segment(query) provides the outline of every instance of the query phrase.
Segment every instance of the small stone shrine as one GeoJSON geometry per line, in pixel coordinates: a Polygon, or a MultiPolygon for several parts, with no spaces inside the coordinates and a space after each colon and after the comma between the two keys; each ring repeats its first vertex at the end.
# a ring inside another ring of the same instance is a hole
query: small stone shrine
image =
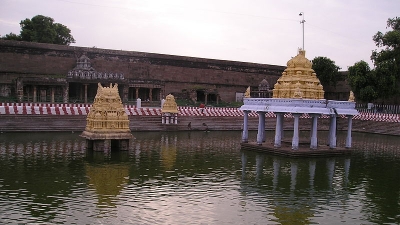
{"type": "Polygon", "coordinates": [[[97,93],[95,97],[94,102],[87,117],[87,125],[81,136],[82,137],[86,138],[86,147],[95,151],[107,151],[112,149],[127,150],[130,148],[133,137],[129,127],[129,120],[121,101],[118,91],[118,86],[116,83],[113,87],[111,83],[109,87],[103,87],[99,82],[97,93]]]}
{"type": "MultiPolygon", "coordinates": [[[[345,148],[351,148],[352,116],[359,114],[355,107],[354,97],[350,94],[349,101],[345,101],[325,100],[323,88],[312,67],[312,62],[306,58],[304,50],[299,50],[299,54],[287,62],[287,68],[283,71],[282,75],[274,86],[273,94],[273,98],[252,98],[249,94],[245,95],[244,104],[241,108],[244,113],[242,143],[248,143],[248,114],[252,111],[257,112],[259,119],[256,146],[261,146],[266,142],[265,125],[265,116],[267,112],[273,112],[276,116],[275,140],[273,142],[273,146],[259,149],[268,149],[279,154],[292,154],[293,150],[299,150],[299,117],[311,118],[310,141],[309,149],[314,150],[314,154],[316,149],[327,145],[319,146],[317,138],[317,122],[319,117],[323,115],[328,115],[330,120],[329,133],[327,142],[330,150],[337,149],[336,132],[336,128],[337,118],[343,115],[348,119],[347,135],[345,148]],[[284,116],[285,114],[294,118],[293,134],[291,146],[288,151],[282,146],[284,116]]],[[[250,92],[248,87],[246,93],[250,92]]]]}
{"type": "Polygon", "coordinates": [[[260,83],[258,87],[258,91],[255,92],[255,96],[259,98],[270,98],[271,96],[272,90],[270,90],[270,86],[267,80],[265,79],[263,79],[260,83]]]}
{"type": "Polygon", "coordinates": [[[170,94],[166,96],[166,99],[163,105],[162,106],[162,124],[177,124],[177,117],[178,113],[177,104],[173,95],[171,94],[170,94]]]}

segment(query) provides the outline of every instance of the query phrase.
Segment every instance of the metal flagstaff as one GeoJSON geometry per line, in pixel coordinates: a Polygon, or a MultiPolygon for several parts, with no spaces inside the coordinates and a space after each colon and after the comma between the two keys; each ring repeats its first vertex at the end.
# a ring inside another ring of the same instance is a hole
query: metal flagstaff
{"type": "Polygon", "coordinates": [[[302,16],[303,17],[301,21],[299,22],[302,24],[303,34],[303,44],[302,49],[305,50],[304,45],[304,23],[306,22],[304,18],[304,12],[300,12],[299,15],[300,16],[302,16]]]}

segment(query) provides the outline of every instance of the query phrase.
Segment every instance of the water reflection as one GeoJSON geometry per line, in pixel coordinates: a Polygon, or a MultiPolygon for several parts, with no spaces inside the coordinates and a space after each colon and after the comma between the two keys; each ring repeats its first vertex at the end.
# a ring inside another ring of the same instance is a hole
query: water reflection
{"type": "Polygon", "coordinates": [[[268,199],[275,218],[270,219],[280,224],[307,224],[314,223],[335,224],[339,223],[354,224],[367,223],[380,224],[384,221],[391,223],[400,223],[400,204],[399,200],[400,186],[398,181],[400,177],[400,163],[399,138],[393,137],[381,136],[382,140],[377,143],[364,143],[370,140],[377,140],[376,136],[370,138],[364,134],[359,134],[358,137],[363,137],[355,142],[358,150],[351,156],[327,158],[310,158],[302,159],[274,156],[248,151],[242,151],[241,160],[242,164],[241,185],[241,191],[245,193],[254,192],[252,201],[262,198],[268,199]],[[397,209],[386,210],[389,204],[397,209]],[[344,217],[343,213],[350,215],[344,217]],[[383,189],[378,191],[379,187],[383,189]]]}
{"type": "Polygon", "coordinates": [[[313,159],[315,158],[304,159],[286,158],[245,151],[242,151],[242,176],[241,191],[245,193],[252,191],[257,192],[257,198],[266,198],[270,203],[274,216],[271,220],[280,224],[307,224],[317,222],[316,218],[321,214],[321,200],[328,205],[335,204],[348,198],[348,191],[347,185],[351,158],[333,158],[313,159]],[[255,158],[255,168],[248,162],[255,158]],[[254,177],[254,184],[251,177],[254,177]]]}
{"type": "Polygon", "coordinates": [[[321,158],[293,159],[240,150],[240,132],[179,132],[173,133],[145,132],[136,134],[133,151],[100,153],[85,150],[85,141],[76,134],[57,133],[0,134],[0,223],[53,223],[76,224],[152,224],[156,223],[179,224],[307,224],[313,223],[332,224],[365,224],[400,223],[400,153],[400,140],[396,137],[359,134],[353,134],[353,144],[358,150],[351,156],[332,158],[321,158]]]}

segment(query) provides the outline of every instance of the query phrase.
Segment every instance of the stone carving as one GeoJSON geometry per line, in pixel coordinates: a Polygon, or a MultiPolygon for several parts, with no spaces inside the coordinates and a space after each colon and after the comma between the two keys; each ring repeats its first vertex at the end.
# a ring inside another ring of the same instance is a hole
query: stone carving
{"type": "Polygon", "coordinates": [[[86,55],[82,55],[77,61],[77,63],[76,67],[68,72],[67,77],[67,78],[80,79],[114,79],[123,80],[125,76],[121,73],[117,73],[97,72],[91,65],[90,60],[86,55]]]}
{"type": "Polygon", "coordinates": [[[315,72],[312,68],[312,62],[305,57],[305,51],[300,49],[298,55],[293,58],[287,62],[287,67],[282,74],[282,75],[274,86],[273,94],[273,98],[291,98],[316,99],[324,99],[324,93],[322,85],[317,77],[315,72]]]}
{"type": "Polygon", "coordinates": [[[302,85],[299,83],[300,82],[296,83],[295,88],[293,95],[293,98],[301,98],[299,99],[303,98],[303,93],[300,87],[302,85]]]}
{"type": "Polygon", "coordinates": [[[258,91],[255,91],[253,94],[253,96],[258,96],[260,98],[270,98],[272,93],[272,89],[271,91],[270,88],[268,81],[265,79],[263,79],[260,83],[258,87],[258,91]]]}
{"type": "Polygon", "coordinates": [[[265,79],[263,79],[260,83],[258,89],[260,91],[266,91],[268,92],[270,88],[268,81],[265,79]]]}

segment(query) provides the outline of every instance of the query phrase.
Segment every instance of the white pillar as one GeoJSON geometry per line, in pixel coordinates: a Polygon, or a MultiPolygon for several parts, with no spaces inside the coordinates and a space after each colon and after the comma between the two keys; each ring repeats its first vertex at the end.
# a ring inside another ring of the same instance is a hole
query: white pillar
{"type": "Polygon", "coordinates": [[[242,139],[242,143],[247,143],[248,141],[248,117],[249,111],[244,111],[244,117],[243,126],[242,139]]]}
{"type": "Polygon", "coordinates": [[[262,133],[263,131],[262,136],[262,142],[266,142],[266,116],[265,118],[266,112],[263,112],[262,121],[262,133]]]}
{"type": "Polygon", "coordinates": [[[283,122],[283,113],[280,113],[278,112],[274,114],[276,114],[276,119],[277,117],[276,123],[275,138],[274,147],[281,147],[282,136],[283,122]]]}
{"type": "Polygon", "coordinates": [[[257,139],[257,143],[258,145],[262,145],[264,132],[265,126],[265,112],[258,112],[259,119],[258,128],[257,139]]]}
{"type": "Polygon", "coordinates": [[[352,144],[352,118],[353,116],[351,115],[346,116],[348,117],[348,128],[347,132],[346,143],[345,147],[347,148],[351,148],[352,144]]]}
{"type": "Polygon", "coordinates": [[[294,119],[294,128],[292,142],[292,150],[298,150],[299,146],[299,120],[300,114],[296,113],[293,113],[294,119]]]}
{"type": "Polygon", "coordinates": [[[329,147],[332,148],[336,148],[336,115],[330,115],[330,119],[329,136],[329,147]]]}
{"type": "Polygon", "coordinates": [[[141,108],[141,100],[142,99],[138,98],[136,103],[136,107],[139,108],[141,108]]]}
{"type": "Polygon", "coordinates": [[[175,124],[179,123],[178,122],[178,114],[177,113],[173,115],[176,115],[174,116],[175,118],[175,124]]]}
{"type": "Polygon", "coordinates": [[[284,123],[284,117],[285,113],[282,113],[281,116],[281,122],[282,120],[281,125],[281,129],[280,127],[281,133],[281,138],[283,141],[284,137],[284,129],[283,131],[284,123]]]}
{"type": "Polygon", "coordinates": [[[162,124],[165,124],[165,114],[163,112],[162,117],[162,124]]]}
{"type": "Polygon", "coordinates": [[[166,124],[169,124],[170,122],[170,114],[169,113],[165,113],[165,115],[166,119],[165,117],[166,124]]]}
{"type": "Polygon", "coordinates": [[[317,124],[318,116],[320,115],[316,114],[311,114],[312,118],[311,136],[311,141],[310,148],[313,149],[317,149],[318,145],[317,132],[317,124]]]}

